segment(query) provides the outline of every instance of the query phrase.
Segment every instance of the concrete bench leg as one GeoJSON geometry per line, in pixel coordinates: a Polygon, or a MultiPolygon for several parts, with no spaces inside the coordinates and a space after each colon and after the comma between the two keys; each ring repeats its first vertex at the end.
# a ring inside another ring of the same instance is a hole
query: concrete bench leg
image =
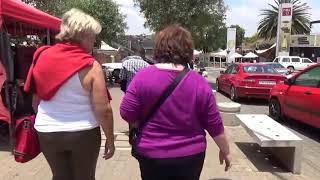
{"type": "Polygon", "coordinates": [[[301,172],[302,151],[302,146],[300,145],[299,145],[295,147],[274,147],[270,148],[273,155],[289,170],[293,173],[296,174],[300,174],[301,172]]]}

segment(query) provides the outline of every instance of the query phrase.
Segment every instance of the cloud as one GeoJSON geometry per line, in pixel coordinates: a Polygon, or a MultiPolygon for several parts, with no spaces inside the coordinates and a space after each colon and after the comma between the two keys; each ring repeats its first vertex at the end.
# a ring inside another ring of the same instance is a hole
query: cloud
{"type": "Polygon", "coordinates": [[[126,34],[130,35],[149,34],[151,33],[150,30],[144,27],[145,19],[143,15],[139,13],[139,8],[134,6],[134,4],[133,0],[117,0],[116,3],[118,3],[120,6],[120,12],[125,15],[126,15],[126,20],[128,27],[126,34]]]}
{"type": "Polygon", "coordinates": [[[115,2],[122,6],[130,7],[134,6],[134,4],[133,0],[116,0],[115,2]]]}
{"type": "MultiPolygon", "coordinates": [[[[258,25],[259,21],[261,18],[260,14],[260,10],[263,9],[268,8],[268,4],[275,4],[273,0],[266,0],[262,1],[252,0],[226,0],[225,2],[227,6],[228,4],[229,9],[227,12],[227,25],[237,24],[244,28],[246,31],[246,36],[252,36],[257,30],[258,25]]],[[[311,20],[320,20],[320,11],[316,8],[320,6],[320,1],[316,0],[302,0],[302,2],[306,2],[311,8],[310,12],[311,14],[311,20]]],[[[318,25],[314,25],[313,32],[320,32],[320,24],[318,25]]]]}

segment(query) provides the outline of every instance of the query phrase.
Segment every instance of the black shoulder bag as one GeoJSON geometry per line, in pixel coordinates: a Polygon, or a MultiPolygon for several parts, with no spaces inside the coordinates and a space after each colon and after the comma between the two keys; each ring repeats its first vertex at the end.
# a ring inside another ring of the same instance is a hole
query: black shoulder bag
{"type": "Polygon", "coordinates": [[[162,94],[157,102],[147,115],[139,125],[139,127],[137,128],[131,128],[129,134],[129,141],[132,146],[132,148],[131,152],[132,156],[138,159],[139,155],[136,149],[137,143],[137,139],[139,138],[142,129],[146,124],[152,117],[155,113],[165,101],[172,93],[181,81],[189,71],[189,70],[190,69],[186,68],[181,72],[179,73],[175,79],[167,88],[163,94],[162,94]]]}

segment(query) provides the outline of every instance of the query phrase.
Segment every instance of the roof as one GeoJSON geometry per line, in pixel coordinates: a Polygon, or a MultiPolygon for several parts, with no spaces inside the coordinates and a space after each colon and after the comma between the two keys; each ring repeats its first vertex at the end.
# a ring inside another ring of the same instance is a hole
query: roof
{"type": "Polygon", "coordinates": [[[112,47],[103,41],[101,41],[101,45],[100,50],[113,51],[117,51],[119,50],[112,47]]]}
{"type": "Polygon", "coordinates": [[[5,29],[11,33],[15,34],[16,33],[21,33],[21,31],[25,31],[36,32],[36,30],[44,30],[49,29],[55,32],[59,32],[60,30],[61,19],[57,18],[39,10],[18,0],[0,0],[0,27],[5,29]]]}
{"type": "Polygon", "coordinates": [[[283,59],[283,57],[288,58],[302,58],[298,56],[277,56],[276,58],[282,57],[283,59]]]}

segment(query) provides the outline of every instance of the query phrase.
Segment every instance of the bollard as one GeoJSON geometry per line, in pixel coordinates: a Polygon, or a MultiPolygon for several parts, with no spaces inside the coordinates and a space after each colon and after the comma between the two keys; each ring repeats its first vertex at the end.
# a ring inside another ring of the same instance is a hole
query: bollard
{"type": "Polygon", "coordinates": [[[241,108],[241,104],[230,102],[225,102],[223,103],[218,103],[218,108],[222,117],[224,124],[224,126],[238,126],[240,125],[240,121],[236,118],[236,114],[240,114],[241,108]]]}

